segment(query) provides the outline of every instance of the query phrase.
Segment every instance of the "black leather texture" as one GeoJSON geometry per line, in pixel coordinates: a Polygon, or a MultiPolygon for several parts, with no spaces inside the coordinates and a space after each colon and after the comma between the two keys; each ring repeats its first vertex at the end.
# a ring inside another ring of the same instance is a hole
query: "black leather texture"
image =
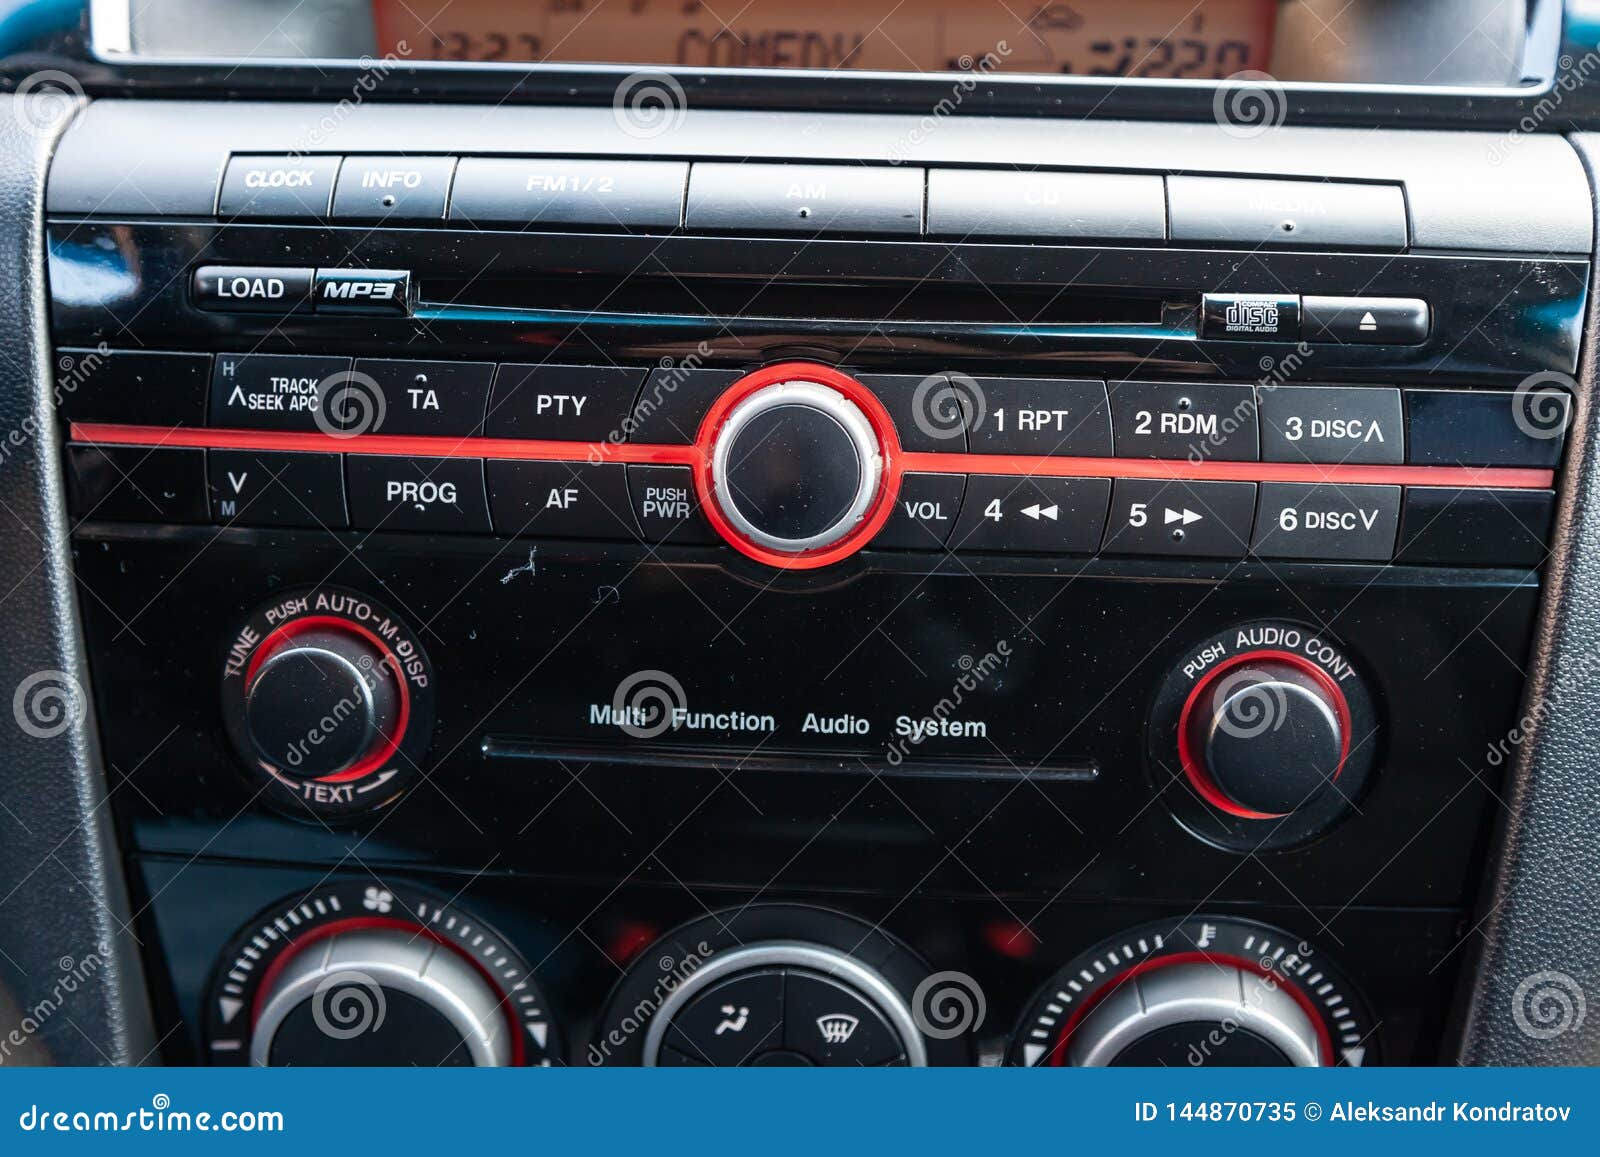
{"type": "Polygon", "coordinates": [[[81,103],[64,93],[0,98],[0,375],[0,1064],[136,1064],[151,1057],[155,1043],[120,860],[117,854],[87,693],[89,685],[76,610],[53,395],[56,371],[47,331],[42,221],[45,174],[51,151],[81,103]]]}
{"type": "MultiPolygon", "coordinates": [[[[1524,708],[1522,738],[1508,736],[1517,756],[1503,795],[1505,813],[1496,868],[1477,915],[1482,944],[1466,1007],[1460,1061],[1480,1065],[1600,1065],[1600,422],[1596,422],[1595,392],[1600,373],[1594,341],[1600,293],[1591,285],[1562,499],[1524,708]]],[[[1572,137],[1594,183],[1600,168],[1600,135],[1572,137]]]]}

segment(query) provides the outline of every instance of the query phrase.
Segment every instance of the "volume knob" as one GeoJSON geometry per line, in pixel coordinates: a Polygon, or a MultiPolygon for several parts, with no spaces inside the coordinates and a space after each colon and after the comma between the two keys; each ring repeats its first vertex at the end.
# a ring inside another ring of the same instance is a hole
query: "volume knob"
{"type": "Polygon", "coordinates": [[[892,428],[878,403],[854,379],[826,367],[795,363],[760,372],[729,392],[731,404],[708,433],[708,512],[724,536],[746,553],[778,566],[820,564],[864,541],[887,514],[885,428],[892,428]]]}

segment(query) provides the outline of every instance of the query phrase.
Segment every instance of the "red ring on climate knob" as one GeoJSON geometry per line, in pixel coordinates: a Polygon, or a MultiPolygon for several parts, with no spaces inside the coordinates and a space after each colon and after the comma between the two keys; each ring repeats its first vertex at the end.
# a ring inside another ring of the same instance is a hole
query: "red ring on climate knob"
{"type": "Polygon", "coordinates": [[[820,568],[841,561],[862,548],[877,535],[891,515],[903,471],[900,447],[893,421],[880,400],[867,387],[841,371],[817,363],[787,362],[761,368],[739,379],[720,396],[703,419],[694,444],[693,478],[702,512],[719,535],[743,555],[777,569],[796,570],[820,568]],[[786,553],[750,540],[726,515],[719,503],[712,468],[718,438],[732,410],[761,390],[790,382],[814,383],[836,391],[857,408],[870,424],[882,460],[877,492],[857,525],[841,538],[815,550],[786,553]]]}
{"type": "Polygon", "coordinates": [[[1302,655],[1289,651],[1263,649],[1243,652],[1221,662],[1198,680],[1183,703],[1178,719],[1177,750],[1182,769],[1197,793],[1211,806],[1236,817],[1254,820],[1280,819],[1286,814],[1253,810],[1234,801],[1217,786],[1193,742],[1196,709],[1229,671],[1252,664],[1285,664],[1308,676],[1323,694],[1334,711],[1340,731],[1340,755],[1331,779],[1336,781],[1349,759],[1352,727],[1351,711],[1344,693],[1322,667],[1302,655]]]}
{"type": "Polygon", "coordinates": [[[379,635],[359,624],[344,618],[330,615],[315,615],[294,620],[271,632],[257,647],[251,656],[244,675],[245,686],[250,688],[262,664],[302,635],[314,631],[334,631],[348,633],[374,648],[383,657],[380,666],[397,691],[398,707],[393,727],[375,746],[353,765],[335,774],[316,778],[314,782],[336,784],[358,780],[381,769],[399,748],[410,720],[411,704],[408,680],[396,676],[397,662],[392,650],[379,635]]]}

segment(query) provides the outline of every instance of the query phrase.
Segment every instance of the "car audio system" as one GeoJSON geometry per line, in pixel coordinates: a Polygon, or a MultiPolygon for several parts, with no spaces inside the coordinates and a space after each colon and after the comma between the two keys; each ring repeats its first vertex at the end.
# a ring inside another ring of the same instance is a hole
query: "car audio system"
{"type": "Polygon", "coordinates": [[[1592,244],[1588,177],[1564,140],[1523,137],[1513,166],[1474,134],[1278,128],[1259,140],[1222,126],[694,111],[670,132],[645,137],[609,109],[103,101],[87,106],[62,138],[47,185],[48,294],[75,565],[104,757],[177,1059],[220,1063],[787,1064],[1419,1063],[1439,1058],[1501,776],[1495,753],[1516,724],[1560,483],[1592,244]],[[382,1029],[344,1031],[376,1007],[382,1029]]]}

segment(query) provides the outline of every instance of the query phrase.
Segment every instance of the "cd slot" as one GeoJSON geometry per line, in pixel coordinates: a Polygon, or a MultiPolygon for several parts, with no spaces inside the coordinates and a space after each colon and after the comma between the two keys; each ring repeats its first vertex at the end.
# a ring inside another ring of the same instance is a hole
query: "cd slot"
{"type": "Polygon", "coordinates": [[[1085,286],[988,284],[896,281],[877,282],[638,275],[627,277],[576,275],[561,277],[471,280],[428,279],[421,286],[422,305],[545,313],[710,317],[727,319],[999,325],[1162,325],[1166,303],[1159,293],[1139,294],[1085,286]]]}

